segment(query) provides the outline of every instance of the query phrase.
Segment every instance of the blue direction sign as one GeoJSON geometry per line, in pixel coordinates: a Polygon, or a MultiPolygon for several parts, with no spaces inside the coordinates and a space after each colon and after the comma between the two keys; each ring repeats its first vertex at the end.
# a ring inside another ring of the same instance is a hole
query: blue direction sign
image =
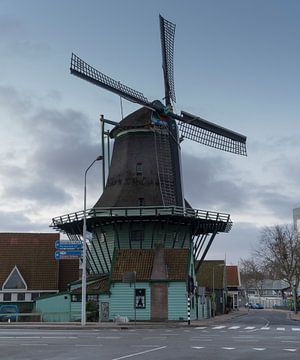
{"type": "Polygon", "coordinates": [[[55,252],[55,259],[57,260],[71,258],[79,258],[81,255],[82,251],[80,250],[58,250],[56,251],[55,252]]]}
{"type": "Polygon", "coordinates": [[[62,242],[59,240],[58,239],[55,243],[55,248],[58,249],[76,249],[81,250],[82,248],[82,244],[78,242],[62,242]]]}

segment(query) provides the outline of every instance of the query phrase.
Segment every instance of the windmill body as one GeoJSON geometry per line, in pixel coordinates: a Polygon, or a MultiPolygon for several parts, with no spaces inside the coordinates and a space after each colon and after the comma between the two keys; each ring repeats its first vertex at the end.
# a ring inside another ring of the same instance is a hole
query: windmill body
{"type": "MultiPolygon", "coordinates": [[[[160,22],[165,94],[165,104],[157,100],[151,102],[142,93],[120,83],[98,71],[73,54],[71,60],[71,73],[81,78],[142,106],[137,110],[120,121],[109,133],[114,140],[114,146],[107,181],[103,192],[93,207],[86,212],[88,230],[90,234],[88,245],[88,270],[90,274],[105,276],[109,284],[110,298],[109,302],[111,319],[115,310],[126,314],[126,307],[122,308],[118,304],[124,302],[124,289],[121,283],[123,274],[130,272],[136,273],[136,279],[143,287],[138,294],[148,294],[150,311],[140,312],[140,319],[168,320],[177,320],[186,316],[186,303],[184,299],[187,291],[188,299],[194,294],[193,280],[218,232],[228,232],[231,228],[230,214],[193,209],[184,199],[181,166],[181,148],[179,139],[188,139],[226,151],[246,155],[246,137],[186,112],[175,114],[172,109],[172,104],[175,100],[173,69],[173,54],[175,25],[160,16],[160,22]],[[176,311],[169,311],[175,305],[176,311]],[[195,269],[195,259],[199,260],[195,269]]],[[[70,239],[82,239],[83,211],[54,218],[51,224],[54,228],[68,235],[70,239]]],[[[193,317],[199,313],[195,309],[193,317]]]]}

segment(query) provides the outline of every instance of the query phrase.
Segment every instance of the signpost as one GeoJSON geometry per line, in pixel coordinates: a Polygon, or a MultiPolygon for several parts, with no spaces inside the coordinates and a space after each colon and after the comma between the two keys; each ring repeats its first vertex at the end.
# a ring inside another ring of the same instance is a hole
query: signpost
{"type": "Polygon", "coordinates": [[[57,260],[70,259],[77,259],[81,257],[82,255],[82,244],[79,242],[72,242],[66,241],[62,242],[58,239],[55,243],[55,249],[56,247],[55,255],[55,259],[57,260]]]}

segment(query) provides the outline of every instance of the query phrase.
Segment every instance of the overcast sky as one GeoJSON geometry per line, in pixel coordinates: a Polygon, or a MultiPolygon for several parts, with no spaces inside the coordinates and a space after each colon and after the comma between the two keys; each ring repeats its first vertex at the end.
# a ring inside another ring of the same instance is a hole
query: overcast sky
{"type": "MultiPolygon", "coordinates": [[[[118,97],[69,74],[70,57],[73,52],[104,73],[143,93],[151,100],[163,98],[163,88],[158,17],[159,13],[176,24],[175,63],[176,111],[185,110],[247,136],[248,158],[222,152],[187,140],[182,143],[185,196],[194,208],[230,213],[235,226],[229,234],[217,236],[207,258],[226,258],[228,263],[236,263],[240,257],[247,257],[258,240],[261,227],[292,222],[292,209],[300,205],[299,183],[300,133],[299,121],[300,5],[299,0],[226,0],[194,1],[88,0],[82,1],[72,0],[0,0],[0,123],[0,228],[1,232],[52,231],[49,227],[52,217],[83,209],[83,172],[100,151],[99,114],[118,122],[121,116],[120,101],[118,97]]],[[[101,169],[96,165],[88,175],[88,206],[92,206],[101,193],[101,169]]],[[[125,115],[137,108],[126,101],[123,103],[125,115]]]]}

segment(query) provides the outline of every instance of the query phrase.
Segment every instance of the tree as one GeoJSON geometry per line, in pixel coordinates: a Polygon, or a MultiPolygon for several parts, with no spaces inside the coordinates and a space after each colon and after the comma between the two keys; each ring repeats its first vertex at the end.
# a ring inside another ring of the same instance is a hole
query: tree
{"type": "Polygon", "coordinates": [[[240,258],[239,264],[241,279],[242,284],[246,292],[248,293],[249,289],[254,287],[260,296],[262,295],[262,290],[263,282],[265,278],[265,275],[263,270],[258,262],[252,257],[253,258],[241,259],[240,258]]]}
{"type": "Polygon", "coordinates": [[[255,253],[256,257],[260,260],[261,264],[270,270],[274,275],[288,283],[293,293],[294,305],[294,311],[297,312],[297,291],[300,281],[300,238],[293,228],[288,225],[276,225],[272,227],[265,227],[262,231],[259,246],[255,253]]]}

